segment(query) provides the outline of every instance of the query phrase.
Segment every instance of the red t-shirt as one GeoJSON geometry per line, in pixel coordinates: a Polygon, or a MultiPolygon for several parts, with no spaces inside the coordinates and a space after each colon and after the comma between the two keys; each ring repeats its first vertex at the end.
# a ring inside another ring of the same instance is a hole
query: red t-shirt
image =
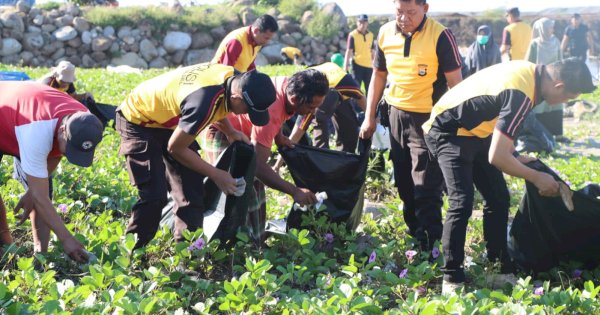
{"type": "Polygon", "coordinates": [[[269,121],[266,125],[261,127],[253,125],[250,120],[248,114],[238,115],[231,114],[227,117],[234,128],[242,132],[251,139],[252,144],[260,144],[268,148],[271,148],[274,138],[279,132],[283,123],[289,119],[295,113],[288,114],[285,109],[286,94],[285,89],[287,85],[287,77],[273,77],[271,78],[276,90],[276,100],[269,108],[269,121]]]}
{"type": "Polygon", "coordinates": [[[51,87],[35,82],[1,81],[0,86],[0,152],[20,158],[25,173],[31,176],[42,178],[48,177],[47,166],[48,158],[61,156],[56,139],[57,130],[61,123],[63,117],[79,111],[87,111],[86,107],[68,95],[51,87]]]}

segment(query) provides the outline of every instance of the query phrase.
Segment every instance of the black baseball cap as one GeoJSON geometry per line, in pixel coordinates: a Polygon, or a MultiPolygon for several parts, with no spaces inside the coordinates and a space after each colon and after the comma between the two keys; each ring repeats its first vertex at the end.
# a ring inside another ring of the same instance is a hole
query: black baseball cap
{"type": "Polygon", "coordinates": [[[368,21],[368,16],[365,14],[360,14],[358,17],[358,21],[368,21]]]}
{"type": "Polygon", "coordinates": [[[241,75],[240,80],[240,87],[243,98],[248,107],[248,114],[252,123],[257,126],[265,126],[269,121],[268,107],[276,101],[276,93],[274,85],[268,75],[252,70],[241,75]]]}
{"type": "Polygon", "coordinates": [[[560,79],[564,82],[566,90],[573,93],[582,94],[592,93],[597,88],[593,83],[593,79],[590,71],[586,64],[581,60],[577,58],[569,58],[556,62],[560,64],[560,79]]]}
{"type": "Polygon", "coordinates": [[[70,163],[84,167],[88,167],[92,164],[95,148],[102,139],[103,125],[96,116],[89,112],[80,111],[73,114],[67,118],[66,127],[67,142],[65,155],[70,163]]]}

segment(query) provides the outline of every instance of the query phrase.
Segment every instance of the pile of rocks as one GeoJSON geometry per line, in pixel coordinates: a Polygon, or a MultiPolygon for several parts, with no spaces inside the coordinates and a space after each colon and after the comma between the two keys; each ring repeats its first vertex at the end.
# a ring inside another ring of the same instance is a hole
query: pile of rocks
{"type": "MultiPolygon", "coordinates": [[[[243,6],[239,14],[240,18],[208,31],[174,25],[162,35],[149,23],[125,26],[116,29],[111,26],[97,26],[88,21],[79,7],[72,4],[65,5],[60,8],[47,11],[30,7],[23,1],[19,1],[15,7],[0,7],[0,61],[4,64],[51,67],[61,60],[68,60],[78,66],[86,68],[125,65],[140,68],[159,68],[193,64],[211,60],[219,43],[228,32],[241,26],[251,24],[256,18],[250,6],[243,6]]],[[[268,13],[277,17],[280,30],[269,45],[264,47],[256,60],[257,66],[281,62],[280,49],[285,46],[299,47],[310,62],[318,63],[328,59],[332,53],[345,51],[348,29],[345,15],[335,3],[330,3],[321,8],[325,13],[338,15],[343,27],[338,36],[328,39],[313,38],[307,35],[304,28],[313,15],[310,11],[305,12],[299,23],[294,23],[292,19],[273,9],[268,13]]]]}

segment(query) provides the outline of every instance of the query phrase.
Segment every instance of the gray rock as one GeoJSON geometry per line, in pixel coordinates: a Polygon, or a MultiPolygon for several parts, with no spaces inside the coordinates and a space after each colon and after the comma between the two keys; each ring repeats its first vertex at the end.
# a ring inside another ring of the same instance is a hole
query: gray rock
{"type": "Polygon", "coordinates": [[[103,32],[104,36],[109,37],[113,37],[115,35],[115,31],[113,27],[112,26],[108,26],[104,28],[102,32],[103,32]]]}
{"type": "Polygon", "coordinates": [[[197,32],[192,35],[192,43],[190,48],[193,49],[198,49],[210,47],[214,42],[213,38],[207,33],[203,32],[197,32]]]}
{"type": "Polygon", "coordinates": [[[172,65],[178,66],[182,64],[185,56],[186,51],[184,50],[179,50],[172,54],[171,57],[171,62],[174,64],[172,65]]]}
{"type": "Polygon", "coordinates": [[[44,45],[40,50],[43,56],[50,56],[57,50],[61,48],[64,48],[64,46],[63,42],[58,41],[54,40],[55,41],[52,41],[48,44],[44,45]]]}
{"type": "Polygon", "coordinates": [[[223,26],[219,26],[210,30],[210,33],[213,38],[220,39],[224,38],[227,34],[227,33],[223,26]]]}
{"type": "Polygon", "coordinates": [[[73,21],[73,16],[66,14],[60,17],[55,20],[55,25],[58,27],[60,27],[72,25],[73,21]]]}
{"type": "Polygon", "coordinates": [[[1,24],[8,28],[10,28],[22,33],[25,29],[25,25],[22,18],[21,17],[18,13],[12,12],[5,12],[0,15],[0,20],[1,24]]]}
{"type": "Polygon", "coordinates": [[[303,37],[302,33],[298,32],[295,32],[291,33],[291,36],[297,41],[301,40],[303,37]]]}
{"type": "Polygon", "coordinates": [[[160,57],[158,57],[151,61],[149,65],[150,68],[158,68],[160,69],[168,67],[168,63],[164,58],[160,57]]]}
{"type": "MultiPolygon", "coordinates": [[[[167,52],[173,52],[183,50],[187,50],[191,46],[192,40],[191,35],[187,33],[183,32],[168,32],[163,41],[163,45],[167,52]]],[[[181,56],[181,60],[183,60],[183,56],[181,56]]]]}
{"type": "Polygon", "coordinates": [[[232,1],[232,6],[251,6],[255,3],[254,2],[253,0],[234,0],[236,1],[232,1]]]}
{"type": "Polygon", "coordinates": [[[16,3],[16,8],[18,12],[21,12],[26,14],[31,10],[31,6],[26,2],[21,0],[16,3]]]}
{"type": "Polygon", "coordinates": [[[23,65],[27,66],[31,65],[31,63],[34,57],[34,55],[32,52],[28,51],[24,51],[20,53],[20,57],[22,61],[23,65]]]}
{"type": "Polygon", "coordinates": [[[104,36],[98,36],[92,40],[92,50],[95,52],[100,51],[104,51],[108,50],[111,46],[113,41],[109,38],[104,36]]]}
{"type": "Polygon", "coordinates": [[[24,33],[20,31],[12,29],[6,29],[5,32],[3,35],[6,35],[3,37],[9,38],[13,38],[20,42],[22,42],[24,33]],[[7,31],[8,31],[7,34],[6,31],[7,31]]]}
{"type": "MultiPolygon", "coordinates": [[[[256,57],[255,61],[255,65],[258,66],[265,66],[269,64],[271,64],[270,63],[266,56],[259,52],[256,57]]],[[[281,60],[281,58],[280,57],[278,61],[275,62],[280,62],[281,60]]]]}
{"type": "Polygon", "coordinates": [[[47,17],[51,20],[53,20],[59,17],[64,13],[58,10],[54,9],[53,8],[50,12],[46,12],[47,17]]]}
{"type": "Polygon", "coordinates": [[[107,59],[107,55],[103,52],[95,51],[96,52],[92,52],[90,56],[97,62],[99,62],[99,63],[106,60],[107,59]]]}
{"type": "Polygon", "coordinates": [[[306,36],[302,39],[301,43],[304,45],[310,45],[310,44],[312,41],[312,37],[308,36],[306,36]]]}
{"type": "Polygon", "coordinates": [[[77,56],[78,52],[76,48],[70,47],[66,47],[65,50],[65,55],[70,57],[77,56]]]}
{"type": "Polygon", "coordinates": [[[257,18],[255,14],[251,11],[247,10],[246,11],[242,13],[242,24],[245,26],[251,25],[257,18]]]}
{"type": "MultiPolygon", "coordinates": [[[[68,55],[70,56],[65,59],[69,61],[74,65],[77,66],[80,66],[82,62],[81,58],[79,56],[75,55],[69,55],[68,51],[67,54],[68,55]]],[[[71,49],[73,48],[69,48],[66,50],[71,49]]]]}
{"type": "Polygon", "coordinates": [[[31,8],[31,9],[28,13],[28,18],[32,19],[38,15],[44,13],[40,10],[42,9],[37,8],[33,7],[35,8],[31,8]]]}
{"type": "Polygon", "coordinates": [[[109,50],[112,54],[113,54],[119,51],[120,48],[118,43],[117,42],[113,42],[109,50]]]}
{"type": "Polygon", "coordinates": [[[321,9],[321,13],[323,13],[328,15],[333,16],[337,15],[339,18],[339,24],[343,26],[345,28],[347,28],[347,19],[342,9],[334,2],[329,2],[324,5],[321,9]]]}
{"type": "Polygon", "coordinates": [[[91,44],[93,39],[92,33],[89,31],[83,31],[81,35],[81,39],[84,44],[91,44]]]}
{"type": "Polygon", "coordinates": [[[127,36],[122,39],[122,40],[125,44],[130,45],[130,46],[135,44],[136,41],[134,37],[132,36],[127,36]]]}
{"type": "Polygon", "coordinates": [[[149,61],[153,60],[159,56],[158,51],[156,47],[152,42],[151,40],[147,39],[143,39],[140,43],[140,53],[143,58],[147,61],[149,61]]]}
{"type": "Polygon", "coordinates": [[[42,32],[41,28],[33,25],[28,25],[27,28],[27,32],[32,33],[40,33],[42,32]]]}
{"type": "Polygon", "coordinates": [[[131,36],[132,28],[128,26],[124,26],[120,28],[119,29],[117,33],[117,37],[121,39],[123,39],[126,37],[127,37],[131,36]]]}
{"type": "Polygon", "coordinates": [[[69,41],[67,41],[67,44],[69,47],[76,48],[80,47],[82,44],[82,42],[81,38],[77,37],[69,41]]]}
{"type": "Polygon", "coordinates": [[[42,31],[45,32],[51,33],[55,31],[57,29],[55,25],[51,24],[43,24],[41,27],[42,31]]]}
{"type": "Polygon", "coordinates": [[[289,34],[282,34],[284,35],[280,36],[280,41],[286,45],[295,47],[296,45],[296,40],[289,34]]]}
{"type": "Polygon", "coordinates": [[[1,63],[6,64],[18,64],[20,61],[20,55],[16,54],[14,54],[12,55],[3,57],[0,59],[1,63]]]}
{"type": "Polygon", "coordinates": [[[81,66],[86,68],[90,68],[95,66],[95,62],[88,54],[84,54],[81,59],[81,66]]]}
{"type": "Polygon", "coordinates": [[[294,24],[290,21],[281,19],[277,21],[279,28],[279,32],[284,33],[291,33],[295,31],[296,31],[296,27],[294,27],[294,24]]]}
{"type": "Polygon", "coordinates": [[[60,41],[67,41],[72,39],[76,37],[77,35],[77,30],[71,26],[63,26],[54,32],[53,34],[56,39],[60,41]]]}
{"type": "Polygon", "coordinates": [[[276,63],[281,61],[281,57],[280,53],[282,48],[286,46],[280,43],[273,43],[271,44],[263,47],[260,51],[261,54],[267,59],[268,63],[276,63]]]}
{"type": "Polygon", "coordinates": [[[327,52],[328,51],[327,46],[315,40],[314,39],[311,43],[311,48],[314,55],[325,55],[327,52]]]}
{"type": "Polygon", "coordinates": [[[81,17],[75,17],[73,20],[73,25],[77,31],[82,32],[87,31],[90,29],[90,25],[88,21],[85,18],[81,17]]]}
{"type": "Polygon", "coordinates": [[[44,39],[41,33],[27,33],[24,35],[23,46],[24,46],[26,50],[35,50],[40,48],[44,46],[44,39]]]}
{"type": "Polygon", "coordinates": [[[145,60],[142,59],[138,54],[131,52],[130,52],[118,57],[116,57],[111,60],[111,64],[116,65],[114,66],[123,65],[127,65],[136,68],[140,68],[147,69],[148,65],[145,60]]]}
{"type": "Polygon", "coordinates": [[[59,48],[61,49],[56,50],[51,56],[52,59],[56,60],[61,58],[65,56],[65,49],[63,48],[59,48]]]}
{"type": "Polygon", "coordinates": [[[0,50],[0,56],[10,56],[19,53],[22,49],[22,45],[16,39],[12,38],[3,38],[2,41],[2,46],[0,50]]]}
{"type": "Polygon", "coordinates": [[[65,9],[66,13],[69,14],[74,17],[77,16],[79,16],[81,12],[80,8],[77,5],[73,4],[68,4],[66,8],[65,9]]]}
{"type": "Polygon", "coordinates": [[[205,49],[189,50],[186,55],[185,58],[184,64],[186,65],[190,65],[207,62],[211,61],[216,51],[214,49],[206,48],[205,49]]]}
{"type": "Polygon", "coordinates": [[[314,14],[313,12],[309,10],[310,11],[305,11],[302,16],[300,22],[302,26],[302,27],[306,27],[310,21],[314,18],[314,14]]]}
{"type": "Polygon", "coordinates": [[[44,16],[40,14],[34,17],[33,22],[35,25],[42,26],[40,25],[44,24],[44,16]]]}
{"type": "Polygon", "coordinates": [[[165,51],[164,47],[161,46],[157,48],[158,52],[158,55],[161,57],[163,57],[167,55],[168,54],[166,50],[165,51]]]}

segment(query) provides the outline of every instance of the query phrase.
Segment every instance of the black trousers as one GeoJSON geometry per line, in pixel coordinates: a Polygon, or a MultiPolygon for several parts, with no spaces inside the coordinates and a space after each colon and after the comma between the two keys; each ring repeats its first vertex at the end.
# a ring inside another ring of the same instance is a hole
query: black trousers
{"type": "MultiPolygon", "coordinates": [[[[204,207],[203,200],[203,176],[177,162],[167,151],[168,140],[174,131],[166,129],[143,127],[129,122],[119,113],[117,113],[116,122],[116,130],[120,133],[121,139],[120,154],[125,155],[130,179],[133,185],[138,189],[139,198],[133,207],[126,233],[138,233],[138,240],[134,248],[142,247],[154,238],[155,234],[159,227],[162,210],[167,203],[167,193],[169,192],[175,203],[174,208],[174,234],[176,241],[180,242],[184,240],[182,232],[186,229],[193,231],[202,227],[204,207]]],[[[196,154],[200,148],[195,141],[190,147],[196,154]]]]}
{"type": "Polygon", "coordinates": [[[442,241],[445,263],[442,269],[444,273],[444,280],[455,282],[465,282],[463,263],[468,220],[472,213],[474,194],[474,184],[484,199],[483,220],[484,237],[489,261],[501,261],[501,273],[509,273],[514,271],[507,251],[507,226],[510,197],[502,172],[488,162],[488,153],[491,141],[491,137],[483,139],[474,137],[464,137],[431,133],[426,135],[425,139],[430,150],[437,158],[445,180],[449,201],[449,207],[443,229],[442,241]]]}
{"type": "Polygon", "coordinates": [[[368,91],[369,86],[373,70],[372,68],[364,67],[359,65],[354,62],[353,61],[352,67],[354,79],[358,82],[359,86],[360,87],[364,82],[364,87],[365,91],[368,91]]]}
{"type": "Polygon", "coordinates": [[[389,111],[390,131],[390,142],[391,148],[390,155],[394,168],[394,177],[400,198],[403,202],[403,215],[411,235],[418,239],[423,250],[430,250],[436,241],[441,239],[442,229],[441,208],[443,203],[442,199],[443,177],[437,162],[429,152],[423,137],[422,124],[429,119],[430,113],[414,113],[401,110],[391,106],[389,111]]]}
{"type": "Polygon", "coordinates": [[[349,152],[355,152],[358,140],[358,135],[359,129],[358,121],[350,100],[342,101],[339,93],[334,90],[330,90],[321,106],[317,110],[315,114],[315,125],[313,129],[313,138],[315,147],[325,148],[329,148],[329,137],[330,139],[329,124],[330,120],[332,121],[337,135],[337,142],[338,150],[349,152]]]}

